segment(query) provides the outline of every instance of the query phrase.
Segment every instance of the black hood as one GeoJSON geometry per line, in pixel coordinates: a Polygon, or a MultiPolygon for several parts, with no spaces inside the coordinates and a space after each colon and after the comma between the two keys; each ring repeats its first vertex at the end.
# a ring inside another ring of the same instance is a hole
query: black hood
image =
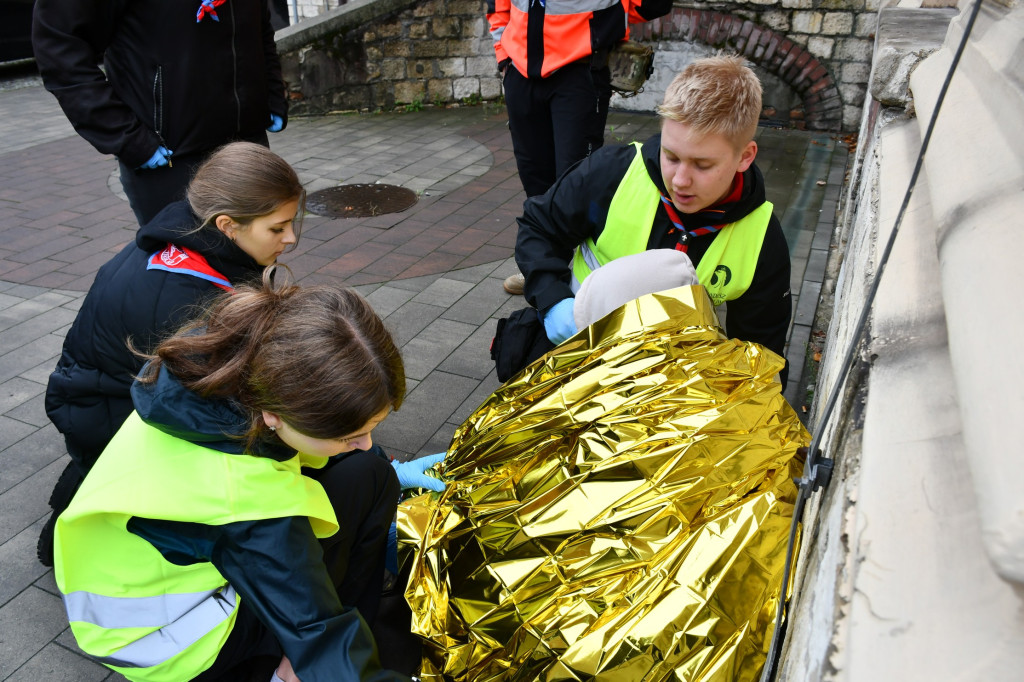
{"type": "Polygon", "coordinates": [[[161,366],[156,382],[145,384],[135,381],[130,390],[135,409],[145,423],[169,435],[195,443],[204,447],[231,454],[248,454],[283,461],[293,457],[297,451],[286,446],[276,437],[257,442],[253,451],[245,452],[243,437],[248,428],[248,418],[244,410],[233,400],[214,398],[206,399],[187,389],[165,368],[161,366]]]}
{"type": "MultiPolygon", "coordinates": [[[[764,179],[756,164],[752,164],[743,174],[743,188],[740,198],[736,201],[720,203],[694,214],[682,214],[680,217],[685,227],[690,230],[711,225],[718,225],[735,222],[745,217],[766,200],[764,179]]],[[[655,134],[643,144],[643,157],[649,175],[663,195],[667,193],[660,167],[660,134],[655,134]]]]}
{"type": "Polygon", "coordinates": [[[138,230],[135,244],[146,253],[151,254],[164,249],[168,243],[193,250],[203,255],[211,266],[235,284],[257,281],[264,268],[213,225],[207,225],[200,229],[200,218],[194,214],[185,200],[168,204],[149,222],[138,230]]]}

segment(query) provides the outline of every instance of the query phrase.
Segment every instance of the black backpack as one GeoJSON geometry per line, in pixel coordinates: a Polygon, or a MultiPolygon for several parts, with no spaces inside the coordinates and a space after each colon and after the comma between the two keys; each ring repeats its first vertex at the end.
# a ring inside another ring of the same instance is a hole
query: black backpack
{"type": "Polygon", "coordinates": [[[498,319],[495,335],[490,348],[491,358],[495,362],[497,377],[503,383],[538,358],[556,346],[547,337],[542,323],[535,308],[527,307],[514,312],[507,318],[498,319]]]}

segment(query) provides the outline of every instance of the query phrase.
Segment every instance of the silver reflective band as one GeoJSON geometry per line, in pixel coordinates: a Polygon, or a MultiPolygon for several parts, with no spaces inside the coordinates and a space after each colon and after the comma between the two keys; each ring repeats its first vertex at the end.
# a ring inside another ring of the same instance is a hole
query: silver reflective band
{"type": "Polygon", "coordinates": [[[94,657],[98,662],[121,667],[153,667],[180,653],[221,624],[234,612],[238,602],[237,593],[229,584],[220,590],[206,593],[174,594],[138,598],[110,597],[84,592],[75,592],[63,596],[69,620],[90,623],[109,629],[136,627],[159,627],[161,628],[123,647],[113,655],[106,657],[94,657]]]}
{"type": "MultiPolygon", "coordinates": [[[[586,242],[582,242],[578,248],[579,252],[591,273],[598,269],[602,266],[597,259],[596,255],[590,249],[586,242]]],[[[574,269],[570,268],[571,277],[570,286],[573,293],[577,294],[582,284],[577,278],[574,269]]]]}
{"type": "MultiPolygon", "coordinates": [[[[543,12],[547,15],[567,15],[594,12],[621,4],[621,0],[546,0],[543,12]]],[[[529,11],[531,0],[512,0],[512,5],[518,10],[525,13],[529,11]]]]}

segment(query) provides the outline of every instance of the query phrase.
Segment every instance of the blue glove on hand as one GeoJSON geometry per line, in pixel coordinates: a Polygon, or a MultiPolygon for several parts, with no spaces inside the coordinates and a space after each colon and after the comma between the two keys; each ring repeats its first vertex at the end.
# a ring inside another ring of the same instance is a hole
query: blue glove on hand
{"type": "Polygon", "coordinates": [[[402,490],[413,488],[424,488],[439,492],[445,490],[446,484],[440,480],[423,473],[437,463],[443,461],[446,453],[441,453],[405,462],[395,460],[391,462],[396,472],[402,490]]]}
{"type": "Polygon", "coordinates": [[[270,114],[270,120],[271,122],[267,129],[268,132],[280,132],[283,128],[283,121],[282,117],[275,114],[270,114]]]}
{"type": "Polygon", "coordinates": [[[554,305],[544,314],[543,323],[546,334],[550,341],[557,345],[574,335],[578,331],[574,318],[574,298],[566,298],[554,305]]]}
{"type": "Polygon", "coordinates": [[[141,169],[152,169],[163,166],[168,165],[173,154],[174,153],[163,146],[159,146],[150,159],[139,167],[141,169]]]}

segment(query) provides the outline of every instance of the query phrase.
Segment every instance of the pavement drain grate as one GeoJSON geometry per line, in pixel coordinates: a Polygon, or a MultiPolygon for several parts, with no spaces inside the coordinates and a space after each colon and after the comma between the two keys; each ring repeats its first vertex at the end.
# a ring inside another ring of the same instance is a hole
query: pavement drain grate
{"type": "Polygon", "coordinates": [[[310,193],[307,198],[307,210],[315,214],[326,217],[367,217],[404,211],[415,204],[417,200],[417,194],[410,189],[388,184],[349,184],[324,189],[310,193]]]}

